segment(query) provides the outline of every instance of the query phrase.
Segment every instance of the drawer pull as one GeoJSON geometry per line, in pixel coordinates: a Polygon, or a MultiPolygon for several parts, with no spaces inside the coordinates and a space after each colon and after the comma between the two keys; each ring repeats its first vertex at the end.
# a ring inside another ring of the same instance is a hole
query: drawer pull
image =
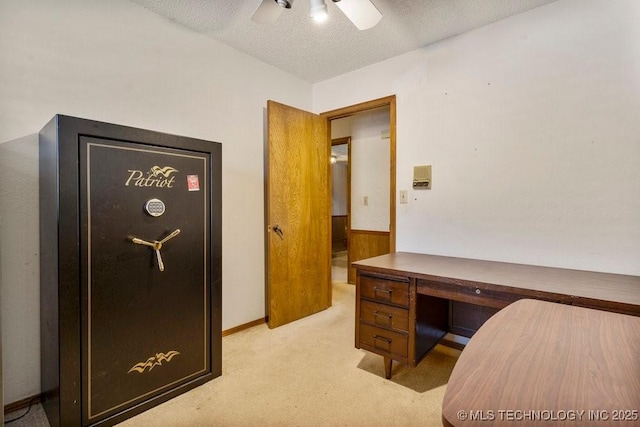
{"type": "Polygon", "coordinates": [[[391,314],[375,311],[373,316],[384,317],[388,319],[392,319],[393,316],[391,314]]]}
{"type": "Polygon", "coordinates": [[[382,336],[376,335],[373,336],[374,340],[377,340],[385,342],[385,343],[390,345],[392,342],[392,340],[388,338],[382,336]]]}
{"type": "Polygon", "coordinates": [[[477,288],[476,288],[475,292],[478,296],[479,295],[481,294],[481,290],[477,288]]]}
{"type": "Polygon", "coordinates": [[[392,294],[392,290],[390,289],[386,289],[375,287],[374,288],[374,294],[381,293],[387,294],[386,295],[386,297],[390,299],[392,294]]]}
{"type": "Polygon", "coordinates": [[[381,326],[386,327],[391,327],[392,325],[393,320],[393,316],[390,314],[382,312],[376,311],[375,310],[373,314],[374,316],[374,323],[381,326]]]}

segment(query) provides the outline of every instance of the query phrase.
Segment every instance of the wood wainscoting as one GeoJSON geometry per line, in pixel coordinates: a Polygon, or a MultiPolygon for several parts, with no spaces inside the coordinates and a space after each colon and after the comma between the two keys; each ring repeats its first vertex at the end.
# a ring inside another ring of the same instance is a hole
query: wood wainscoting
{"type": "Polygon", "coordinates": [[[348,283],[355,284],[356,280],[356,269],[351,267],[351,263],[360,260],[390,253],[390,231],[357,230],[353,229],[349,233],[348,258],[349,265],[348,278],[348,283]]]}
{"type": "Polygon", "coordinates": [[[347,250],[348,246],[348,215],[343,215],[337,216],[333,215],[332,218],[332,254],[340,253],[347,250]]]}

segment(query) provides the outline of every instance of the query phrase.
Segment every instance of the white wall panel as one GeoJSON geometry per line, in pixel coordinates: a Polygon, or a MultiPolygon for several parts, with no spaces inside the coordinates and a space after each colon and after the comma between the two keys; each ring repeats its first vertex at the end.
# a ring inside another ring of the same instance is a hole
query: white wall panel
{"type": "Polygon", "coordinates": [[[388,107],[365,112],[352,116],[351,127],[351,151],[351,228],[356,230],[389,231],[390,211],[390,139],[382,137],[383,131],[388,131],[390,119],[388,107]]]}
{"type": "Polygon", "coordinates": [[[314,111],[326,111],[391,94],[397,94],[397,189],[409,191],[409,204],[397,204],[397,250],[640,275],[640,120],[640,25],[640,2],[632,0],[561,0],[442,42],[314,85],[314,111]],[[433,190],[411,190],[413,165],[433,164],[433,190]]]}
{"type": "Polygon", "coordinates": [[[1,299],[5,402],[9,403],[39,393],[39,325],[37,153],[37,132],[57,113],[223,142],[223,330],[264,317],[263,120],[267,100],[271,99],[304,109],[311,109],[311,85],[305,82],[174,23],[126,0],[1,0],[0,8],[0,168],[3,172],[4,197],[0,199],[2,270],[1,299]]]}

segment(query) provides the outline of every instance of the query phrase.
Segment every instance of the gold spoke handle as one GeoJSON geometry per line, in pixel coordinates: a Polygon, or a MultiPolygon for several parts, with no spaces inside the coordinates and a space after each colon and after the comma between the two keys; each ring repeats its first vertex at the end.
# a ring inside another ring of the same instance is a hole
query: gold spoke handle
{"type": "Polygon", "coordinates": [[[136,239],[135,237],[131,239],[133,243],[147,246],[154,247],[154,243],[148,242],[144,240],[137,238],[136,239]]]}
{"type": "Polygon", "coordinates": [[[160,244],[164,244],[164,243],[178,235],[181,232],[180,229],[177,229],[171,233],[163,239],[159,241],[160,244]]]}
{"type": "Polygon", "coordinates": [[[155,251],[156,256],[159,270],[162,272],[166,269],[165,268],[160,251],[164,243],[171,239],[180,234],[180,229],[176,229],[163,239],[159,241],[156,240],[152,242],[150,242],[134,237],[130,239],[133,243],[150,247],[155,251]]]}
{"type": "Polygon", "coordinates": [[[165,268],[164,269],[164,264],[162,260],[161,254],[159,249],[156,249],[155,251],[157,259],[158,265],[160,271],[163,272],[165,268]]]}

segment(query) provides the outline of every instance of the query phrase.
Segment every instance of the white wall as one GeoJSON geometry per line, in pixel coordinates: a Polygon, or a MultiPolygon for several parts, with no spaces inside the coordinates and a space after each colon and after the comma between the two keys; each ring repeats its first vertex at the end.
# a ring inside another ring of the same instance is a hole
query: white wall
{"type": "Polygon", "coordinates": [[[223,142],[223,325],[226,329],[264,317],[263,168],[263,112],[267,98],[305,109],[311,109],[311,85],[305,82],[158,16],[127,0],[1,0],[0,5],[0,171],[0,214],[2,221],[0,244],[2,279],[0,288],[5,404],[39,393],[39,308],[38,257],[37,132],[57,113],[223,142]]]}
{"type": "Polygon", "coordinates": [[[347,205],[348,197],[348,163],[345,161],[340,161],[331,165],[332,182],[332,216],[346,216],[348,213],[348,203],[347,205]]]}
{"type": "Polygon", "coordinates": [[[390,161],[390,139],[382,137],[382,132],[389,130],[390,117],[388,107],[365,112],[352,116],[351,127],[351,229],[375,231],[389,231],[390,211],[390,203],[389,199],[390,189],[389,169],[390,161]]]}
{"type": "Polygon", "coordinates": [[[351,123],[354,116],[348,116],[342,118],[336,119],[331,121],[331,138],[334,139],[349,137],[351,136],[351,123]]]}
{"type": "Polygon", "coordinates": [[[390,185],[389,173],[390,155],[390,139],[382,137],[382,132],[389,132],[390,116],[389,107],[382,107],[332,121],[332,138],[351,137],[351,150],[350,154],[351,170],[351,229],[374,231],[389,231],[390,215],[390,203],[389,199],[390,185]],[[365,196],[368,202],[365,205],[365,196]]]}
{"type": "Polygon", "coordinates": [[[0,314],[2,326],[3,358],[3,378],[5,390],[5,403],[11,403],[39,392],[40,350],[39,284],[38,161],[38,136],[33,135],[0,144],[0,268],[2,275],[0,279],[0,314]]]}
{"type": "Polygon", "coordinates": [[[409,204],[397,204],[397,249],[410,251],[640,275],[640,60],[640,2],[633,0],[561,0],[443,42],[313,85],[314,111],[325,111],[392,94],[397,94],[397,189],[409,189],[409,204]],[[412,166],[433,164],[433,190],[411,190],[412,166]]]}

